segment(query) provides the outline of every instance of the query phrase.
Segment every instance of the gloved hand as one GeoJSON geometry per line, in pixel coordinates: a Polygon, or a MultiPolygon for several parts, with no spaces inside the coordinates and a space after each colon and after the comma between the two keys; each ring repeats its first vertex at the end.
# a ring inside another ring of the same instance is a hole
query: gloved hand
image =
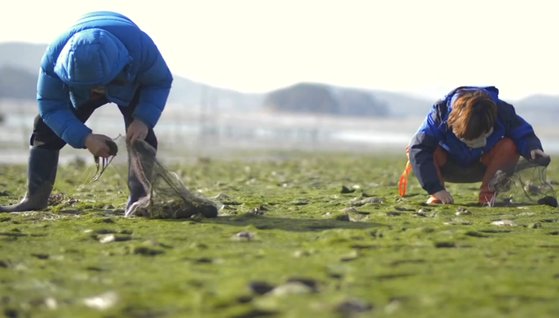
{"type": "Polygon", "coordinates": [[[545,166],[549,165],[550,161],[551,160],[549,155],[544,152],[540,149],[534,149],[530,151],[531,160],[537,161],[535,162],[540,165],[545,166]]]}

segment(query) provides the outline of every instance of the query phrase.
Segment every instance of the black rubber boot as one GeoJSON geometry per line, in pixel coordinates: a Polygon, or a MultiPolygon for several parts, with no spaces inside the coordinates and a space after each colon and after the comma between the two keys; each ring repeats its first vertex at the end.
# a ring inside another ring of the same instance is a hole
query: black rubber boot
{"type": "Polygon", "coordinates": [[[148,144],[142,141],[136,141],[133,146],[128,146],[128,160],[129,164],[128,175],[128,186],[130,195],[127,202],[125,211],[128,211],[131,205],[147,195],[146,190],[150,191],[151,184],[148,183],[152,181],[153,166],[156,154],[156,150],[148,144]],[[142,175],[138,176],[136,171],[142,175]],[[131,150],[130,147],[134,147],[131,150]]]}
{"type": "Polygon", "coordinates": [[[136,176],[132,171],[129,172],[128,181],[128,186],[130,195],[129,195],[125,211],[128,211],[132,204],[136,202],[140,199],[146,196],[146,192],[143,185],[141,184],[139,180],[136,176]]]}
{"type": "Polygon", "coordinates": [[[59,151],[40,148],[36,147],[31,147],[28,168],[28,179],[27,192],[22,200],[18,204],[7,206],[0,206],[0,212],[15,212],[37,210],[41,210],[47,207],[49,197],[52,191],[57,171],[59,155],[59,151]]]}

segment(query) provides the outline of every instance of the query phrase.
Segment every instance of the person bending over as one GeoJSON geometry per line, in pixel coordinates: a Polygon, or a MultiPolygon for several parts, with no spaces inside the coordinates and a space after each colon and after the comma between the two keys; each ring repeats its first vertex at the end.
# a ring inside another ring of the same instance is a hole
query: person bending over
{"type": "MultiPolygon", "coordinates": [[[[86,14],[48,46],[40,65],[37,88],[38,115],[35,119],[30,140],[30,149],[27,192],[20,203],[9,206],[0,206],[0,212],[38,210],[46,208],[55,180],[60,149],[68,144],[75,148],[87,148],[94,156],[106,158],[111,156],[110,137],[95,133],[84,124],[96,109],[107,103],[115,103],[123,116],[126,129],[126,139],[129,144],[139,140],[144,140],[157,149],[157,140],[153,130],[159,119],[167,101],[173,79],[172,75],[157,47],[149,36],[127,17],[116,12],[98,11],[86,14]]],[[[130,195],[127,206],[144,196],[143,189],[129,168],[128,184],[130,195]]]]}
{"type": "Polygon", "coordinates": [[[426,204],[447,204],[454,203],[453,196],[445,189],[445,182],[464,183],[481,182],[478,201],[482,205],[491,205],[496,194],[489,188],[489,182],[498,170],[509,171],[515,167],[520,156],[532,161],[541,157],[549,159],[549,155],[544,152],[542,146],[531,125],[516,113],[514,107],[498,97],[499,92],[496,87],[485,87],[463,86],[453,90],[434,105],[413,137],[407,149],[411,167],[421,186],[430,195],[426,204]]]}

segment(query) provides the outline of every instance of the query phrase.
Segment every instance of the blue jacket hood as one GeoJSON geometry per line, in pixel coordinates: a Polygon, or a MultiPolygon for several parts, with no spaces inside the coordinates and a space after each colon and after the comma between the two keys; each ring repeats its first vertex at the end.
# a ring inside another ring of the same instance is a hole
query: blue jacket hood
{"type": "Polygon", "coordinates": [[[70,86],[89,85],[106,85],[116,77],[130,61],[129,53],[127,49],[119,39],[106,30],[95,28],[83,30],[74,34],[67,42],[64,46],[57,59],[54,67],[54,71],[61,80],[70,86]]]}

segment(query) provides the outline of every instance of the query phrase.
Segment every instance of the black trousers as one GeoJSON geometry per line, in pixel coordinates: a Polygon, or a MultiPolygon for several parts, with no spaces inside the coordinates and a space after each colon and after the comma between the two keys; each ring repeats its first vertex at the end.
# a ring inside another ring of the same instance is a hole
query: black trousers
{"type": "MultiPolygon", "coordinates": [[[[37,147],[52,150],[59,150],[65,146],[66,142],[53,132],[52,129],[45,124],[40,115],[37,115],[34,120],[33,131],[30,140],[30,145],[33,147],[37,147]]],[[[109,103],[108,99],[105,97],[101,97],[89,100],[79,107],[77,108],[71,107],[72,111],[79,120],[84,124],[97,108],[109,103]]],[[[118,106],[121,113],[124,119],[126,130],[134,119],[132,115],[139,102],[139,93],[137,92],[132,101],[128,107],[118,106]]],[[[145,141],[151,145],[155,149],[157,149],[158,141],[152,128],[149,128],[145,141]]]]}
{"type": "Polygon", "coordinates": [[[481,162],[476,162],[468,166],[464,166],[459,164],[451,158],[448,158],[447,162],[441,169],[441,173],[445,181],[456,183],[473,183],[482,181],[486,168],[481,162]]]}

